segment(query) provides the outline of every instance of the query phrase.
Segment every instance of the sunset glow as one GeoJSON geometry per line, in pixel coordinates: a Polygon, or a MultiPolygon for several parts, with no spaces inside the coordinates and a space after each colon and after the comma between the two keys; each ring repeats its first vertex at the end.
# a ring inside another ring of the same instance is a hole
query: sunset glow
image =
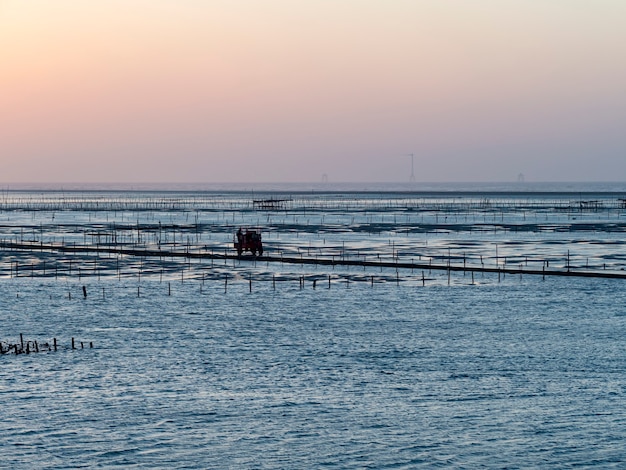
{"type": "Polygon", "coordinates": [[[160,0],[89,2],[76,0],[0,1],[0,158],[3,184],[25,182],[227,182],[319,181],[324,173],[333,181],[406,181],[408,152],[416,154],[417,181],[512,181],[520,172],[533,181],[626,180],[626,3],[618,0],[479,1],[336,1],[236,0],[207,2],[160,0]]]}

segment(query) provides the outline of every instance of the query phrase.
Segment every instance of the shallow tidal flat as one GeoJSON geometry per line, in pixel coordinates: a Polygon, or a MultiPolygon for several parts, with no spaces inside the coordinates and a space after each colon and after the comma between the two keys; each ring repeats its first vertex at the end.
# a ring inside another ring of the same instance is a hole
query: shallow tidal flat
{"type": "Polygon", "coordinates": [[[508,274],[504,269],[620,273],[624,267],[624,208],[618,195],[609,194],[582,198],[569,195],[433,195],[338,193],[327,194],[165,193],[51,193],[8,193],[0,206],[0,309],[0,340],[4,346],[17,343],[58,344],[56,349],[0,354],[0,414],[4,427],[0,456],[12,468],[116,467],[121,468],[272,468],[553,467],[618,467],[624,461],[626,338],[625,279],[508,274]],[[239,227],[261,229],[266,257],[234,256],[233,235],[239,227]],[[502,272],[397,267],[404,263],[464,267],[500,267],[502,272]],[[335,260],[337,264],[288,264],[280,258],[335,260]],[[136,256],[121,249],[160,251],[160,256],[136,256]],[[273,207],[259,207],[254,201],[282,200],[273,207]],[[341,260],[362,260],[364,265],[340,264],[341,260]],[[84,251],[63,251],[62,247],[90,247],[84,251]]]}

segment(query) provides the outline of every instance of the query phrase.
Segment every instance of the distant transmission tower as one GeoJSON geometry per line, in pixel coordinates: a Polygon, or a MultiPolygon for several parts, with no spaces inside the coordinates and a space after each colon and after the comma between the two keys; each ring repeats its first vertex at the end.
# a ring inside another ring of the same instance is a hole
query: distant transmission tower
{"type": "Polygon", "coordinates": [[[410,154],[411,160],[411,167],[410,182],[415,182],[414,167],[414,153],[410,154]]]}

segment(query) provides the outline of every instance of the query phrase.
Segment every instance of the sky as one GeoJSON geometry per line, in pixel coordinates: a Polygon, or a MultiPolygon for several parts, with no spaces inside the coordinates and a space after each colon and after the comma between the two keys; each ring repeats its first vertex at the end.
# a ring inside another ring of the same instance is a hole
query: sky
{"type": "Polygon", "coordinates": [[[402,182],[410,180],[413,153],[415,180],[427,182],[515,181],[521,173],[527,181],[626,181],[626,0],[0,0],[0,184],[84,182],[88,183],[319,182],[402,182]]]}

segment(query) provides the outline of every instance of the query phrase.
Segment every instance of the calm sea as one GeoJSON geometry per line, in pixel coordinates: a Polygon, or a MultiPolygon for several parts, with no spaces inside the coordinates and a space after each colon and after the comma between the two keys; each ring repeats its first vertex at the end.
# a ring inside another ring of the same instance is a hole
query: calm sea
{"type": "MultiPolygon", "coordinates": [[[[0,249],[0,339],[4,349],[22,340],[40,352],[0,354],[0,460],[2,468],[288,468],[623,468],[626,463],[626,281],[619,279],[469,273],[369,267],[300,266],[260,260],[146,258],[90,253],[59,253],[52,250],[17,251],[0,249]],[[46,350],[56,337],[57,351],[46,350]]],[[[359,188],[306,195],[294,189],[256,188],[255,193],[291,200],[292,206],[270,212],[249,207],[249,188],[236,188],[235,194],[212,187],[199,195],[188,188],[140,196],[133,192],[96,192],[3,192],[0,239],[20,242],[93,244],[122,243],[210,253],[232,252],[232,230],[240,225],[261,227],[269,255],[408,260],[495,265],[549,266],[553,269],[620,271],[626,262],[623,197],[626,184],[523,189],[484,188],[427,189],[433,193],[407,196],[402,186],[374,195],[359,188]],[[32,204],[22,211],[11,206],[16,200],[32,204]],[[152,197],[162,202],[154,206],[144,202],[152,197]]]]}

